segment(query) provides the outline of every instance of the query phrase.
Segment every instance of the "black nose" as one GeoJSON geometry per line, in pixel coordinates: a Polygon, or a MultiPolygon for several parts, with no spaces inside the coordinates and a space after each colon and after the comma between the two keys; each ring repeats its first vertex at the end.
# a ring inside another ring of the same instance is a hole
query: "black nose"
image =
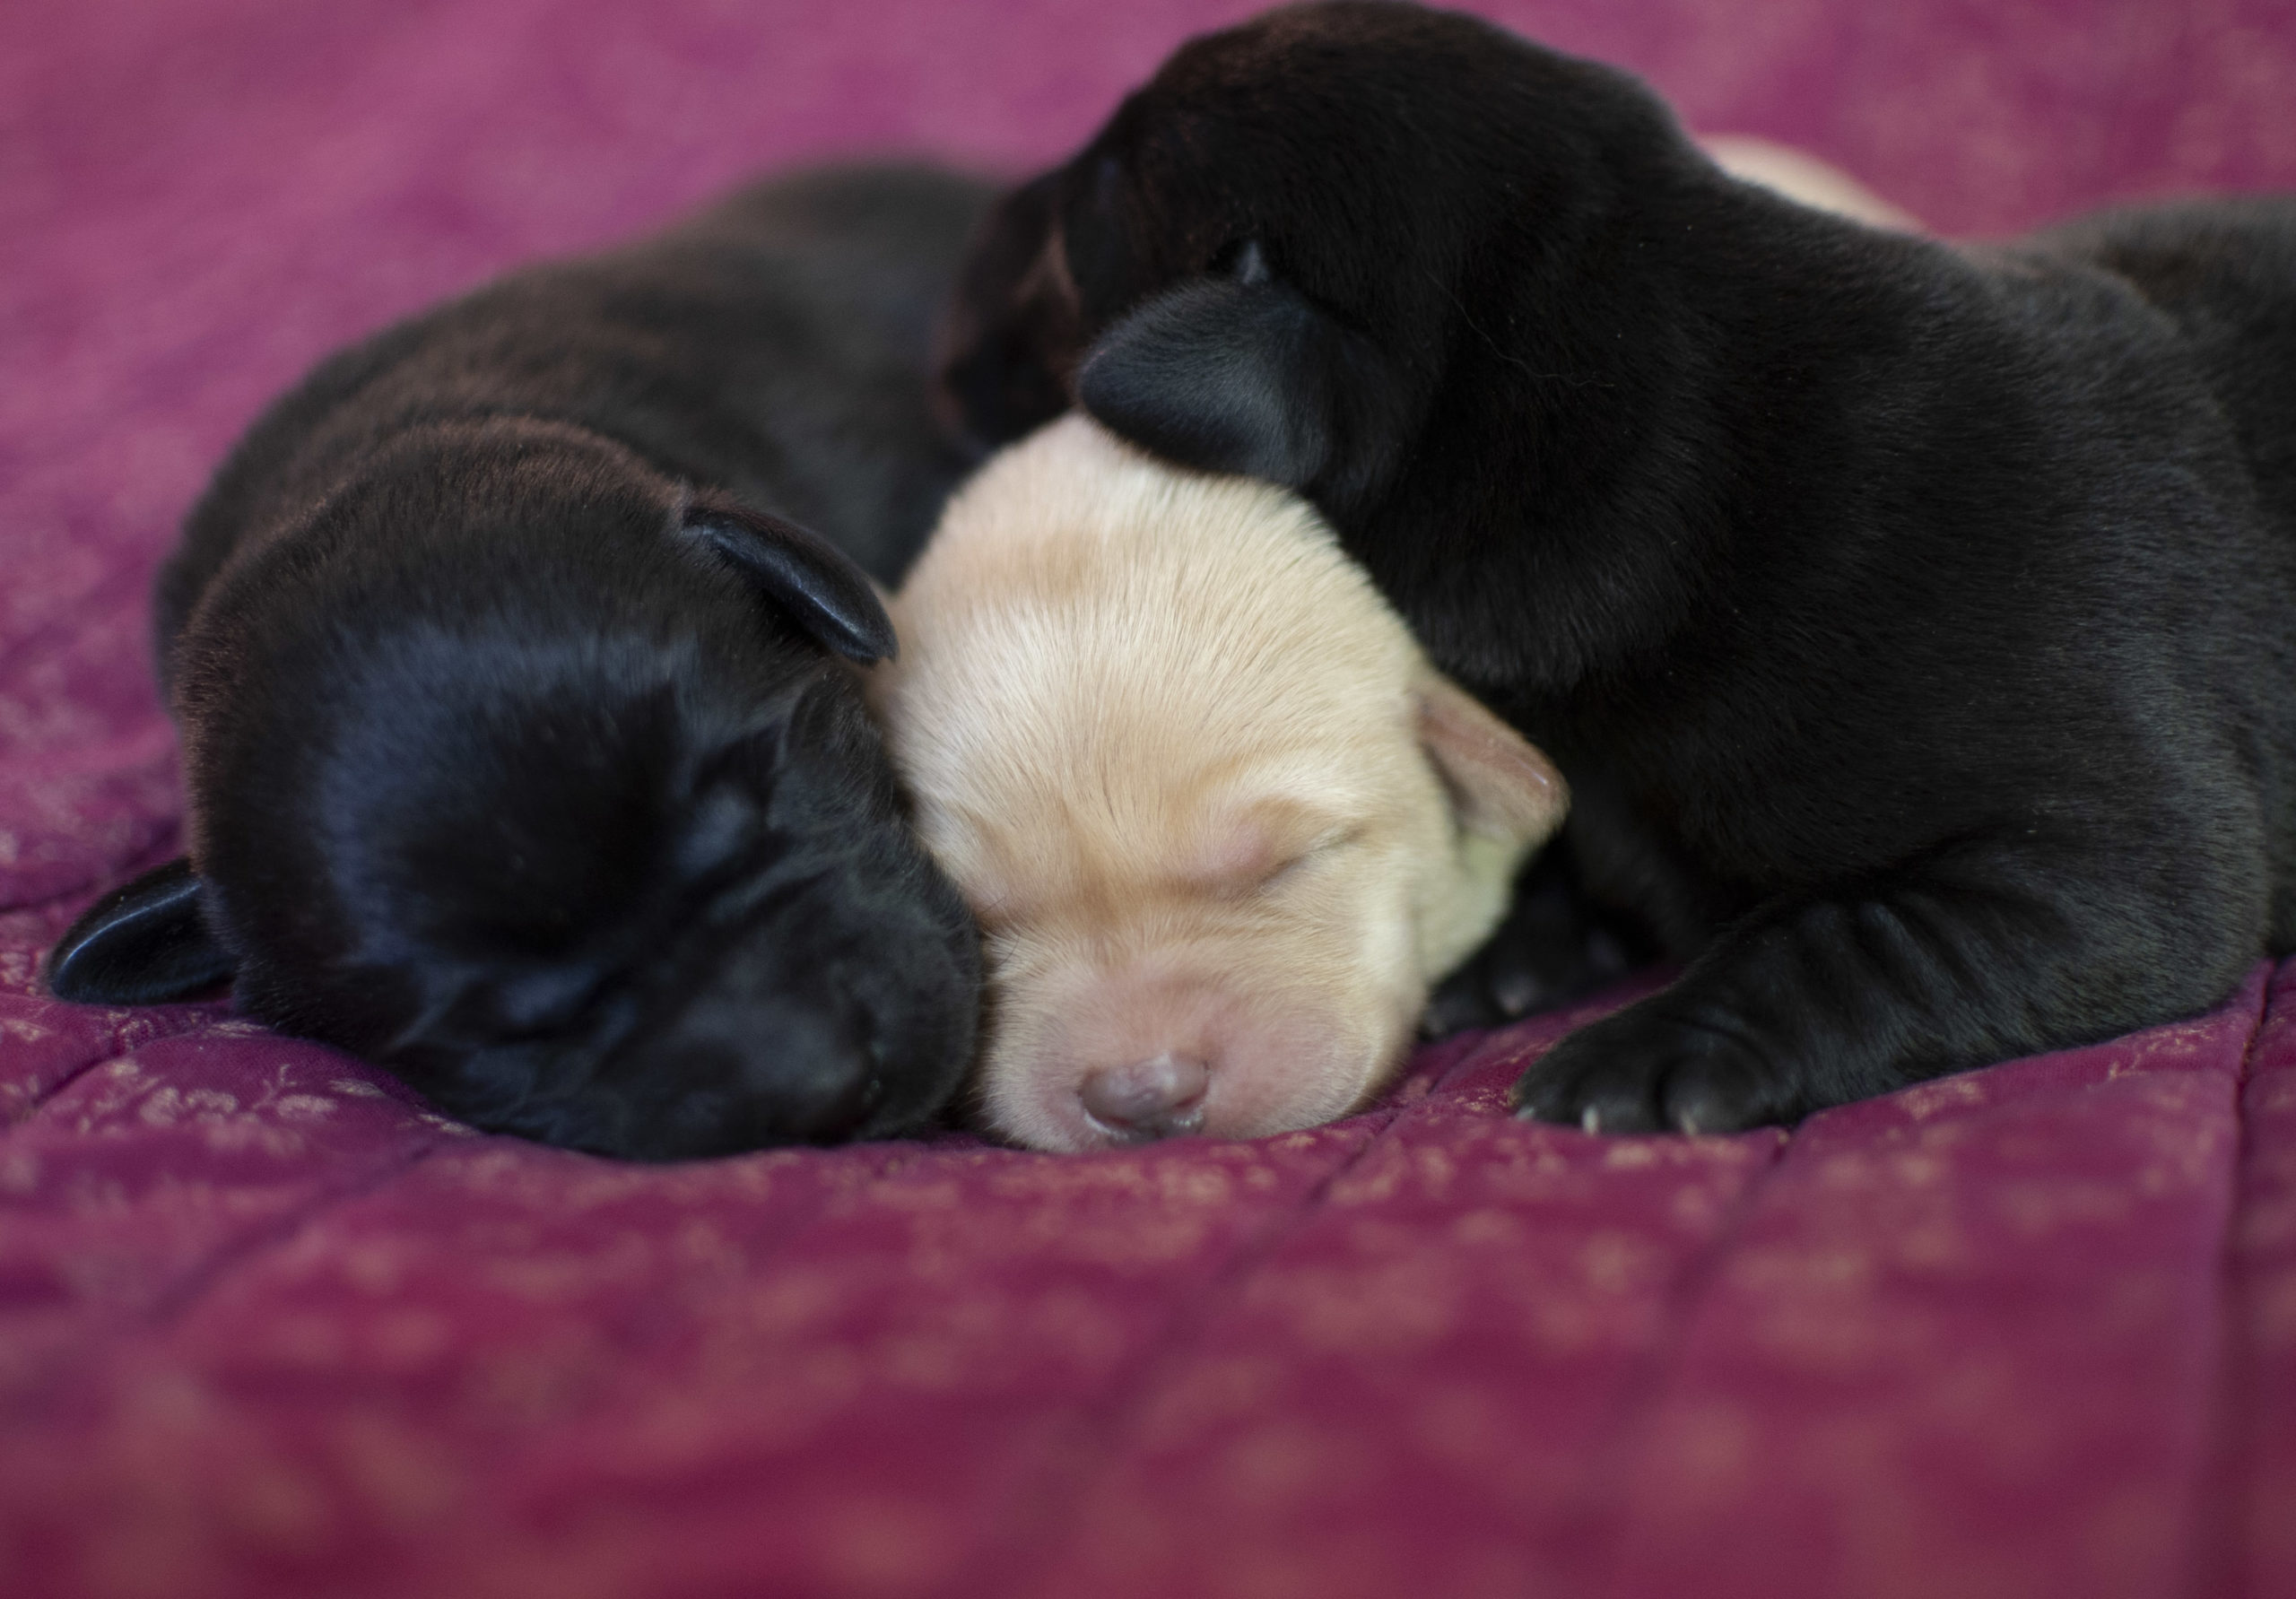
{"type": "Polygon", "coordinates": [[[1204,1061],[1169,1052],[1123,1066],[1099,1068],[1085,1076],[1078,1095],[1089,1117],[1119,1142],[1132,1143],[1193,1134],[1202,1131],[1210,1073],[1204,1061]]]}

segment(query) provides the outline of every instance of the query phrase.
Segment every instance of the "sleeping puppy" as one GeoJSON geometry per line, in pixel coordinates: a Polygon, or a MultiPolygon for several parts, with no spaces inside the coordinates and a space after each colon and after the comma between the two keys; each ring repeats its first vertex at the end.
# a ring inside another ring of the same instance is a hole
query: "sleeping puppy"
{"type": "MultiPolygon", "coordinates": [[[[1499,1025],[1592,993],[1658,958],[1660,952],[1647,926],[1626,909],[1591,903],[1568,849],[1561,842],[1538,853],[1516,885],[1512,905],[1497,934],[1437,988],[1422,1020],[1422,1033],[1437,1038],[1464,1029],[1499,1025]]],[[[1705,135],[1699,144],[1726,172],[1794,200],[1879,227],[1919,231],[1918,222],[1839,169],[1794,148],[1749,135],[1705,135]]]]}
{"type": "Polygon", "coordinates": [[[1244,1137],[1309,1125],[1345,1113],[1381,1085],[1399,1061],[1431,985],[1490,933],[1519,861],[1561,821],[1566,791],[1545,758],[1436,672],[1309,506],[1263,482],[1174,471],[1073,416],[1001,455],[958,494],[892,607],[904,647],[872,682],[894,759],[916,800],[919,832],[979,915],[988,943],[988,1008],[977,1095],[993,1129],[1038,1149],[1082,1150],[1187,1134],[1244,1137]]]}
{"type": "Polygon", "coordinates": [[[95,907],[51,957],[50,983],[64,998],[120,1003],[173,997],[236,974],[238,1005],[274,1026],[365,1055],[477,1126],[616,1155],[662,1159],[904,1131],[936,1113],[959,1083],[975,1033],[978,935],[960,899],[913,840],[855,668],[891,654],[894,635],[863,566],[891,580],[925,534],[960,465],[931,419],[925,371],[931,321],[986,193],[973,182],[923,169],[848,169],[761,186],[648,243],[517,274],[333,358],[261,419],[220,474],[158,582],[158,655],[186,745],[188,856],[95,907]]]}
{"type": "Polygon", "coordinates": [[[1908,231],[1919,231],[1918,221],[1837,168],[1796,148],[1752,135],[1709,135],[1699,139],[1700,147],[1728,175],[1765,187],[1793,201],[1876,227],[1908,231]]]}
{"type": "Polygon", "coordinates": [[[1463,16],[1386,4],[1287,9],[1185,46],[1074,159],[1006,202],[966,268],[946,376],[974,430],[992,439],[1031,427],[1072,391],[1104,423],[1181,464],[1259,474],[1312,500],[1444,669],[1554,755],[1573,787],[1570,856],[1592,894],[1637,909],[1687,968],[1675,985],[1566,1038],[1520,1084],[1526,1112],[1599,1130],[1719,1130],[1782,1120],[1943,1073],[2190,1015],[2218,1002],[2257,959],[2296,944],[2296,204],[2274,200],[2131,213],[2004,248],[1962,251],[1805,209],[1719,172],[1641,84],[1463,16]]]}

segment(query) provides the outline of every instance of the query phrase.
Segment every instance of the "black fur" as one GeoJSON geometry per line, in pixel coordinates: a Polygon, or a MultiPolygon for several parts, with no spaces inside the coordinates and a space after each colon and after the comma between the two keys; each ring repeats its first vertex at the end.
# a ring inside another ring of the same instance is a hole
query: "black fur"
{"type": "Polygon", "coordinates": [[[1674,986],[1566,1039],[1524,1080],[1526,1111],[1610,1130],[1733,1128],[1799,1115],[1943,1073],[2188,1015],[2217,1003],[2257,958],[2296,946],[2296,203],[2273,199],[2125,213],[1994,250],[1960,250],[1822,216],[1723,176],[1634,80],[1457,15],[1385,4],[1285,10],[1184,47],[1071,162],[1031,184],[968,268],[945,378],[984,435],[1041,420],[977,400],[1074,392],[1103,421],[1183,462],[1263,472],[1308,492],[1444,667],[1556,756],[1575,792],[1567,846],[1595,895],[1636,909],[1687,969],[1674,986]],[[1040,369],[1025,378],[997,370],[1017,351],[1040,369]]]}
{"type": "Polygon", "coordinates": [[[478,1126],[613,1154],[660,1159],[913,1129],[947,1102],[971,1053],[979,976],[976,927],[952,889],[916,845],[852,667],[891,652],[891,628],[862,569],[894,581],[962,465],[930,413],[930,327],[987,193],[970,180],[919,168],[854,168],[762,185],[649,242],[518,274],[334,357],[261,419],[223,468],[158,583],[157,647],[187,746],[190,856],[94,908],[51,959],[51,983],[65,998],[143,1002],[236,975],[239,1006],[271,1024],[368,1056],[478,1126]]]}

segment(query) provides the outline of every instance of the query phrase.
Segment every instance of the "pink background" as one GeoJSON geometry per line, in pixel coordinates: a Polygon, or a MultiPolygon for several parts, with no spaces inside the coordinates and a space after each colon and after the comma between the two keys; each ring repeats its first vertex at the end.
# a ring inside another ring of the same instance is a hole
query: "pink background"
{"type": "MultiPolygon", "coordinates": [[[[114,1014],[39,996],[35,957],[96,888],[170,847],[179,797],[144,644],[148,574],[214,461],[264,401],[331,346],[517,261],[638,230],[761,166],[855,149],[926,150],[1015,170],[1073,145],[1184,34],[1249,8],[1203,4],[503,0],[314,5],[226,0],[0,3],[0,1593],[37,1595],[2159,1595],[2296,1594],[2296,969],[2257,978],[2213,1018],[1831,1112],[1790,1135],[1606,1143],[1503,1118],[1499,1092],[1563,1018],[1430,1051],[1388,1104],[1337,1126],[1272,1141],[1056,1160],[951,1141],[639,1169],[467,1134],[358,1065],[195,1007],[114,1014]]],[[[1700,130],[1761,133],[1807,145],[1945,230],[2005,231],[2116,196],[2296,185],[2296,15],[2266,0],[1560,1],[1490,8],[1544,39],[1643,70],[1700,130]]]]}

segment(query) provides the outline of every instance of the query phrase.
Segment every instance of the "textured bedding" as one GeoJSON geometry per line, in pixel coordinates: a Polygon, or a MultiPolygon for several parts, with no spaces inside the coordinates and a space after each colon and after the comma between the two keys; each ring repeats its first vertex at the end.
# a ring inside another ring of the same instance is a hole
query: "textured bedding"
{"type": "MultiPolygon", "coordinates": [[[[1735,1139],[1602,1141],[1503,1116],[1507,1082],[1587,1010],[1429,1048],[1379,1107],[1338,1125],[1253,1143],[1187,1142],[1089,1158],[1029,1155],[955,1138],[641,1169],[471,1134],[361,1065],[196,1005],[112,1013],[41,998],[37,956],[97,890],[173,849],[180,795],[144,652],[149,573],[208,470],[258,406],[328,347],[518,260],[634,230],[760,167],[840,150],[915,148],[1013,169],[1059,153],[1187,31],[1247,9],[1205,3],[509,0],[313,6],[252,0],[0,4],[0,1595],[1957,1595],[1960,1599],[2296,1595],[2296,966],[2264,967],[2214,1015],[2088,1049],[2020,1062],[1735,1139]]],[[[1648,73],[1701,129],[1765,134],[1813,149],[1948,231],[2005,231],[2105,199],[2187,188],[2296,187],[2296,20],[2273,0],[1915,0],[1888,8],[1802,0],[1551,0],[1492,14],[1648,73]]]]}

